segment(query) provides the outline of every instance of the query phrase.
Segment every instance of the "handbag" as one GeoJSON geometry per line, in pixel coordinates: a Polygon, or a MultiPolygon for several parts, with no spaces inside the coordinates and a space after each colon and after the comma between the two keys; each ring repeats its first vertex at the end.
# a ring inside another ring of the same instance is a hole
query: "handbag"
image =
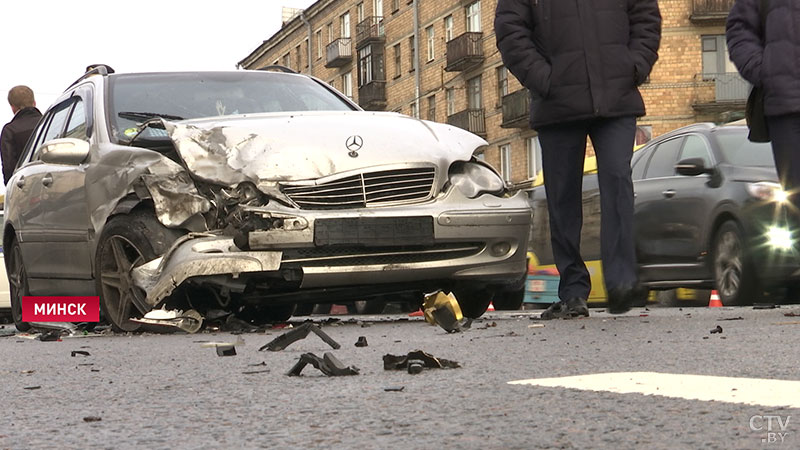
{"type": "MultiPolygon", "coordinates": [[[[769,130],[764,111],[764,90],[762,86],[754,86],[751,90],[746,103],[745,116],[749,130],[748,139],[752,142],[770,142],[769,130]]],[[[768,0],[761,0],[759,7],[759,16],[761,21],[762,41],[763,43],[766,21],[766,9],[768,4],[768,0]]]]}

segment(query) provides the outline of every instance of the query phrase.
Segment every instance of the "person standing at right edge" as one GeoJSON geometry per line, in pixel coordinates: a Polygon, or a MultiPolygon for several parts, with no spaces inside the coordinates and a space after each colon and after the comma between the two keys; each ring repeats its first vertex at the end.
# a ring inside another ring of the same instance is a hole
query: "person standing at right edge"
{"type": "Polygon", "coordinates": [[[790,194],[789,199],[795,207],[800,206],[797,195],[800,190],[800,114],[800,2],[793,0],[737,0],[730,11],[726,25],[726,38],[730,57],[743,77],[755,86],[762,86],[764,94],[764,112],[771,142],[775,164],[782,187],[790,194]]]}
{"type": "Polygon", "coordinates": [[[580,239],[582,224],[582,180],[587,136],[591,138],[596,153],[601,201],[601,256],[610,312],[615,314],[627,312],[633,302],[647,294],[638,281],[633,230],[633,189],[630,166],[636,127],[636,117],[645,115],[645,106],[638,88],[647,78],[656,60],[661,36],[661,18],[657,0],[499,0],[495,17],[497,45],[505,65],[531,93],[530,125],[538,132],[541,146],[545,189],[547,194],[553,255],[560,275],[559,300],[542,314],[543,319],[589,316],[586,303],[591,287],[590,276],[580,253],[580,239]]]}

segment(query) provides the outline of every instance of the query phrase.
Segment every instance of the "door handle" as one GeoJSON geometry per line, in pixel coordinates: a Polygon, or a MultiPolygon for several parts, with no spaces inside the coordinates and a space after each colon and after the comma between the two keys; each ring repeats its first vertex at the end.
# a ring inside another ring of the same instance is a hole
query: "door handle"
{"type": "Polygon", "coordinates": [[[53,178],[51,174],[48,174],[42,178],[42,184],[46,187],[47,187],[51,186],[53,182],[53,178]]]}
{"type": "Polygon", "coordinates": [[[23,188],[25,184],[25,178],[24,176],[20,176],[16,181],[16,186],[19,188],[23,188]]]}
{"type": "Polygon", "coordinates": [[[671,198],[675,196],[676,192],[676,191],[672,189],[667,189],[669,190],[662,191],[662,195],[667,198],[671,198]]]}

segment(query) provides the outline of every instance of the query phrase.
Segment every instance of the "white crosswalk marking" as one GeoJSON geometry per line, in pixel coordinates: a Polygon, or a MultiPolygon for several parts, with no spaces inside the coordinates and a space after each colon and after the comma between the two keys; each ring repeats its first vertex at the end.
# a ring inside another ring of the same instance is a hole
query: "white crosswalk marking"
{"type": "Polygon", "coordinates": [[[567,388],[596,391],[604,391],[623,394],[634,393],[704,401],[717,401],[753,405],[800,408],[800,381],[679,374],[648,372],[619,372],[594,374],[555,378],[546,378],[511,381],[507,384],[567,388]]]}

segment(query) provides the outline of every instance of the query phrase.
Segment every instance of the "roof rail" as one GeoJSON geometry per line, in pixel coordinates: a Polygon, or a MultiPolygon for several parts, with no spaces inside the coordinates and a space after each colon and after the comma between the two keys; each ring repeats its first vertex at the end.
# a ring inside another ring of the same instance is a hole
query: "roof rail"
{"type": "Polygon", "coordinates": [[[69,89],[76,84],[92,75],[98,74],[104,76],[115,72],[114,69],[107,65],[103,64],[91,64],[86,67],[86,71],[84,75],[83,75],[70,85],[65,91],[69,89]]]}
{"type": "Polygon", "coordinates": [[[282,72],[287,73],[297,74],[298,72],[292,69],[285,66],[279,65],[271,65],[260,68],[259,68],[255,70],[264,71],[278,71],[282,72]]]}

